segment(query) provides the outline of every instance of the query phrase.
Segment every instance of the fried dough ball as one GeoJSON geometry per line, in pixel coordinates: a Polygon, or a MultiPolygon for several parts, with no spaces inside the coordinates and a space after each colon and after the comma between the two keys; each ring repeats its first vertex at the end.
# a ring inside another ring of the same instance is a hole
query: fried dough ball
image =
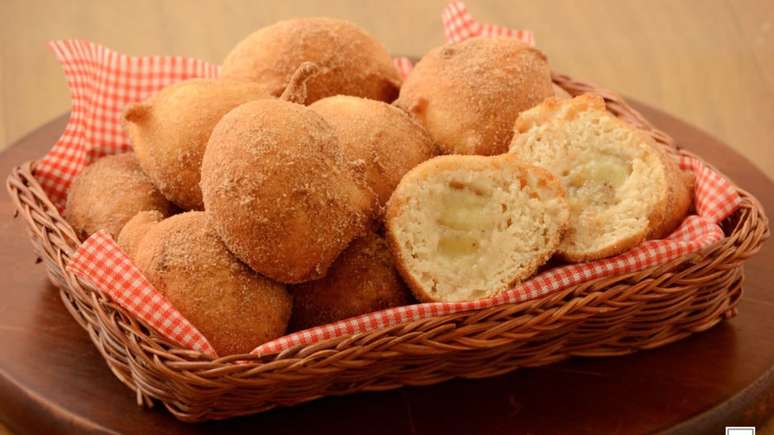
{"type": "Polygon", "coordinates": [[[119,233],[117,239],[118,244],[129,258],[134,259],[137,248],[142,240],[150,229],[156,224],[166,217],[156,210],[146,210],[138,213],[125,224],[119,233]]]}
{"type": "Polygon", "coordinates": [[[165,197],[185,210],[201,210],[203,206],[199,185],[201,160],[211,131],[223,115],[240,104],[257,99],[272,97],[266,88],[255,83],[231,80],[191,79],[166,87],[146,101],[128,106],[124,116],[125,125],[141,165],[165,197]]]}
{"type": "Polygon", "coordinates": [[[512,38],[500,37],[475,37],[462,42],[433,49],[421,59],[403,84],[396,105],[413,114],[426,128],[445,154],[469,154],[494,155],[506,152],[512,136],[513,125],[519,113],[541,102],[547,97],[554,95],[549,66],[543,53],[512,38]]]}
{"type": "Polygon", "coordinates": [[[294,301],[294,307],[291,319],[291,330],[300,330],[388,308],[410,304],[412,299],[408,290],[401,280],[395,268],[385,240],[380,236],[372,232],[356,240],[337,258],[324,278],[295,286],[291,290],[294,301]]]}
{"type": "Polygon", "coordinates": [[[277,95],[281,92],[289,78],[302,62],[310,61],[319,65],[323,71],[309,82],[309,103],[328,96],[337,95],[351,95],[391,102],[397,97],[401,79],[385,47],[362,29],[350,22],[344,20],[319,17],[309,17],[281,21],[256,31],[237,44],[226,57],[221,70],[221,77],[252,80],[265,86],[277,95]]]}
{"type": "Polygon", "coordinates": [[[369,187],[376,193],[380,205],[384,205],[404,174],[420,163],[436,155],[436,147],[425,129],[402,110],[383,102],[350,96],[334,96],[319,100],[308,107],[323,117],[334,129],[339,139],[345,158],[350,161],[362,162],[369,187]]]}
{"type": "Polygon", "coordinates": [[[206,218],[204,212],[186,212],[166,219],[152,226],[137,248],[135,263],[154,287],[168,299],[172,305],[204,335],[219,355],[247,353],[259,345],[285,334],[293,301],[284,286],[257,274],[230,253],[214,231],[206,225],[206,218]]]}
{"type": "Polygon", "coordinates": [[[145,210],[156,210],[164,216],[171,214],[173,207],[156,188],[149,177],[143,172],[134,153],[125,153],[101,158],[81,171],[70,186],[68,193],[64,216],[82,240],[87,238],[99,230],[105,230],[115,238],[126,222],[139,212],[145,210]]]}
{"type": "Polygon", "coordinates": [[[375,197],[362,179],[358,179],[345,160],[333,128],[321,117],[303,105],[280,100],[258,100],[240,106],[223,117],[212,133],[203,159],[201,184],[206,212],[210,223],[233,253],[259,273],[283,283],[298,283],[322,277],[330,265],[352,240],[364,232],[375,211],[375,197]]]}

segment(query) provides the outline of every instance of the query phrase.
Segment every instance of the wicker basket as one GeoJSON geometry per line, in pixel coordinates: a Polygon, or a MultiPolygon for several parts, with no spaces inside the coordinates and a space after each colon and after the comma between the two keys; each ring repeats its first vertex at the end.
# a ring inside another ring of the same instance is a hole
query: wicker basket
{"type": "MultiPolygon", "coordinates": [[[[138,404],[153,405],[153,398],[163,403],[170,412],[183,421],[218,419],[260,412],[276,407],[296,404],[325,396],[437,383],[454,377],[477,378],[499,375],[521,367],[545,365],[574,356],[614,356],[665,345],[711,327],[734,314],[741,295],[743,261],[757,252],[769,233],[767,219],[758,200],[740,189],[741,207],[721,224],[727,237],[696,254],[688,255],[640,272],[594,280],[533,301],[500,306],[407,323],[382,330],[333,339],[268,356],[238,355],[211,360],[199,353],[178,348],[128,315],[124,310],[64,269],[79,242],[75,233],[53,205],[31,173],[36,162],[27,162],[11,172],[6,186],[26,222],[35,251],[44,260],[50,279],[58,286],[65,306],[90,336],[115,375],[136,393],[138,404]]],[[[610,111],[648,131],[660,143],[674,147],[672,138],[656,129],[615,94],[556,74],[553,81],[574,95],[589,91],[604,96],[610,111]]]]}

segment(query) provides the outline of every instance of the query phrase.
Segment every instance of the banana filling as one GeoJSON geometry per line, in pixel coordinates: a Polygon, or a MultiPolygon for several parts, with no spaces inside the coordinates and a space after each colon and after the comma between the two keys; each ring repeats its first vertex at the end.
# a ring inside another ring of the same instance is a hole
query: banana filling
{"type": "Polygon", "coordinates": [[[437,222],[441,230],[437,248],[439,254],[449,257],[469,256],[478,253],[480,248],[480,242],[487,239],[486,234],[491,232],[497,225],[497,214],[487,213],[486,208],[491,199],[491,192],[483,187],[455,182],[449,184],[450,189],[444,192],[441,202],[440,213],[437,222]]]}
{"type": "Polygon", "coordinates": [[[608,206],[617,202],[616,193],[624,184],[632,172],[631,164],[618,157],[608,155],[606,156],[599,156],[595,159],[575,166],[565,177],[566,184],[568,188],[569,200],[571,207],[593,204],[593,205],[608,206]]]}

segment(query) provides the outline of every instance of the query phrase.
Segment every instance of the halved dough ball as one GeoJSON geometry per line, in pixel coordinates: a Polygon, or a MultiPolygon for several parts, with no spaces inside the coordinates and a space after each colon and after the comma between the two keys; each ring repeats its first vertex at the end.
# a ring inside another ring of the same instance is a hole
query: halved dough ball
{"type": "Polygon", "coordinates": [[[258,100],[238,107],[224,116],[213,131],[203,159],[201,184],[206,212],[210,223],[233,253],[259,273],[284,283],[298,283],[322,277],[336,257],[356,237],[363,234],[375,211],[374,196],[363,180],[359,180],[344,159],[334,130],[324,119],[305,106],[280,100],[258,100]]]}
{"type": "Polygon", "coordinates": [[[350,96],[335,96],[319,100],[308,107],[324,118],[334,129],[340,143],[344,156],[347,160],[362,163],[368,185],[376,193],[380,205],[384,205],[405,173],[420,163],[436,155],[436,147],[425,129],[402,110],[383,102],[350,96]]]}
{"type": "Polygon", "coordinates": [[[371,232],[365,236],[355,240],[335,261],[324,278],[291,287],[294,301],[294,307],[291,319],[291,329],[300,330],[380,310],[410,304],[412,299],[408,290],[400,279],[385,241],[381,236],[371,232]]]}
{"type": "Polygon", "coordinates": [[[386,217],[387,237],[399,271],[419,300],[454,302],[490,297],[510,288],[533,274],[554,252],[568,223],[569,211],[561,185],[547,170],[521,162],[513,156],[506,154],[498,157],[465,156],[440,156],[421,164],[405,175],[388,203],[386,217]]]}
{"type": "Polygon", "coordinates": [[[405,81],[395,104],[413,114],[426,128],[445,154],[469,154],[494,155],[506,152],[512,136],[513,123],[520,112],[537,104],[547,97],[554,95],[549,66],[543,53],[512,38],[498,37],[476,37],[454,44],[436,48],[424,56],[405,81]]]}
{"type": "Polygon", "coordinates": [[[201,160],[211,131],[222,116],[235,107],[246,102],[272,96],[266,89],[258,84],[231,80],[191,79],[168,86],[147,100],[129,106],[124,115],[124,122],[135,151],[142,167],[159,189],[170,201],[187,210],[203,208],[201,193],[199,186],[201,160]]]}
{"type": "Polygon", "coordinates": [[[281,21],[257,31],[238,43],[225,59],[221,71],[221,77],[255,81],[268,88],[277,95],[281,92],[290,77],[303,61],[310,61],[320,66],[321,73],[308,82],[309,92],[307,103],[332,95],[351,95],[391,102],[397,96],[401,81],[399,74],[384,46],[358,26],[345,20],[319,17],[308,17],[281,21]]]}
{"type": "Polygon", "coordinates": [[[509,152],[524,161],[544,167],[557,176],[566,189],[571,211],[570,228],[560,246],[560,255],[570,261],[585,261],[611,256],[625,251],[646,239],[666,235],[680,223],[690,207],[692,177],[679,169],[675,161],[645,133],[607,112],[603,98],[586,94],[569,100],[548,99],[542,104],[521,114],[515,124],[515,135],[509,152]]]}
{"type": "Polygon", "coordinates": [[[152,226],[137,248],[135,263],[153,286],[169,300],[171,304],[205,336],[219,355],[248,353],[257,346],[284,334],[290,317],[292,300],[284,286],[258,275],[229,252],[214,231],[206,225],[206,218],[203,212],[188,212],[171,217],[152,226]]]}
{"type": "Polygon", "coordinates": [[[133,217],[124,225],[119,234],[116,241],[119,246],[130,259],[134,259],[137,248],[142,240],[148,232],[154,225],[163,220],[166,216],[155,210],[141,211],[133,217]]]}
{"type": "Polygon", "coordinates": [[[100,230],[105,230],[115,238],[126,222],[139,212],[145,210],[155,210],[165,216],[171,214],[173,207],[156,188],[149,177],[143,172],[134,153],[126,153],[101,158],[81,171],[69,187],[64,217],[73,228],[81,239],[85,239],[100,230]]]}

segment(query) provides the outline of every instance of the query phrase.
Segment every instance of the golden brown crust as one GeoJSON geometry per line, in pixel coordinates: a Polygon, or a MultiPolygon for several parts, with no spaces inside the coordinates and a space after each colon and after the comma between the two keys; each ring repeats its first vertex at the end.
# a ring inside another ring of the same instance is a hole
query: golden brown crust
{"type": "Polygon", "coordinates": [[[601,249],[592,252],[576,251],[560,250],[554,255],[558,258],[570,263],[577,263],[602,259],[616,255],[626,251],[638,245],[646,239],[647,235],[647,229],[644,230],[627,238],[621,239],[615,243],[610,244],[601,249]]]}
{"type": "Polygon", "coordinates": [[[294,300],[294,307],[291,319],[291,330],[300,330],[368,313],[411,303],[411,296],[394,267],[392,258],[384,239],[371,231],[365,236],[355,240],[349,246],[335,261],[324,278],[295,286],[291,288],[294,300]]]}
{"type": "Polygon", "coordinates": [[[246,353],[261,344],[284,334],[291,312],[292,300],[284,286],[259,275],[238,260],[228,251],[214,231],[206,225],[204,212],[187,212],[168,218],[153,226],[138,246],[135,263],[157,290],[167,297],[171,304],[205,336],[219,355],[246,353]]]}
{"type": "Polygon", "coordinates": [[[141,165],[162,193],[171,201],[186,210],[202,210],[203,206],[199,185],[201,160],[211,131],[222,116],[235,107],[246,102],[272,96],[265,88],[254,83],[231,80],[191,79],[166,87],[146,101],[128,106],[124,115],[124,124],[141,165]]]}
{"type": "MultiPolygon", "coordinates": [[[[384,223],[385,227],[384,236],[389,250],[393,259],[393,263],[395,268],[416,299],[421,302],[433,302],[434,300],[414,276],[408,265],[411,260],[410,256],[404,254],[400,241],[398,238],[399,234],[397,229],[394,224],[394,219],[403,212],[407,202],[407,197],[403,195],[392,195],[385,206],[384,215],[384,223]]],[[[410,183],[415,176],[413,173],[420,170],[423,165],[427,165],[440,157],[436,157],[420,164],[407,173],[400,182],[410,183]]]]}
{"type": "Polygon", "coordinates": [[[434,298],[424,288],[413,275],[408,267],[408,259],[400,252],[400,243],[397,239],[397,236],[389,232],[385,234],[389,249],[395,259],[395,267],[415,298],[421,302],[436,302],[434,298]]]}
{"type": "Polygon", "coordinates": [[[436,48],[423,57],[403,84],[396,105],[413,114],[425,127],[445,154],[470,154],[493,155],[506,152],[511,138],[514,121],[520,112],[540,103],[544,98],[554,95],[548,63],[541,52],[511,38],[498,37],[494,38],[477,37],[455,44],[436,48]]]}
{"type": "MultiPolygon", "coordinates": [[[[590,111],[606,111],[606,106],[603,98],[597,95],[591,94],[582,94],[568,101],[555,97],[546,98],[540,105],[531,110],[521,113],[516,119],[514,123],[514,142],[517,135],[525,133],[536,125],[544,124],[550,120],[555,119],[559,116],[565,121],[571,121],[575,119],[579,113],[590,111]],[[556,114],[560,110],[564,110],[561,115],[556,114]]],[[[631,126],[623,121],[611,115],[611,119],[615,120],[621,125],[631,128],[631,126]]]]}
{"type": "MultiPolygon", "coordinates": [[[[439,302],[415,277],[408,265],[411,260],[408,256],[404,255],[396,233],[391,231],[386,231],[385,236],[386,242],[394,260],[394,266],[403,280],[410,290],[413,296],[420,302],[439,302]]],[[[385,218],[386,223],[389,219],[385,218]]]]}
{"type": "Polygon", "coordinates": [[[363,234],[375,211],[374,194],[363,184],[359,183],[344,159],[333,129],[317,114],[303,106],[278,100],[258,100],[238,107],[222,118],[211,135],[202,164],[202,189],[206,211],[209,221],[232,252],[259,273],[281,282],[298,283],[322,277],[340,252],[356,237],[363,234]]]}
{"type": "Polygon", "coordinates": [[[312,61],[321,67],[321,73],[309,82],[307,104],[328,96],[339,95],[351,95],[391,102],[397,95],[401,80],[385,47],[356,25],[344,20],[320,17],[310,17],[281,21],[256,31],[237,44],[227,56],[221,70],[221,77],[255,81],[271,89],[274,95],[280,94],[291,76],[303,61],[312,61]]]}
{"type": "Polygon", "coordinates": [[[125,224],[118,235],[117,242],[119,246],[130,259],[134,259],[138,245],[153,226],[165,218],[164,215],[156,210],[146,210],[138,213],[125,224]]]}
{"type": "Polygon", "coordinates": [[[650,226],[647,239],[659,239],[667,237],[670,234],[679,226],[688,214],[693,206],[693,199],[695,179],[692,173],[682,171],[673,157],[654,142],[653,146],[659,150],[666,172],[667,178],[668,192],[664,206],[663,215],[658,219],[654,219],[650,226]]]}
{"type": "Polygon", "coordinates": [[[115,238],[126,222],[139,212],[145,210],[156,210],[165,216],[171,214],[173,207],[156,188],[147,175],[142,171],[134,153],[125,153],[101,158],[81,171],[70,186],[64,213],[64,217],[82,240],[88,237],[99,230],[105,230],[115,238]]]}
{"type": "Polygon", "coordinates": [[[436,155],[437,150],[431,138],[422,126],[415,121],[405,112],[395,107],[379,101],[347,96],[335,96],[319,100],[308,107],[324,118],[334,129],[338,138],[345,158],[349,161],[361,165],[370,188],[376,193],[380,206],[384,205],[404,174],[418,164],[436,155]]]}

